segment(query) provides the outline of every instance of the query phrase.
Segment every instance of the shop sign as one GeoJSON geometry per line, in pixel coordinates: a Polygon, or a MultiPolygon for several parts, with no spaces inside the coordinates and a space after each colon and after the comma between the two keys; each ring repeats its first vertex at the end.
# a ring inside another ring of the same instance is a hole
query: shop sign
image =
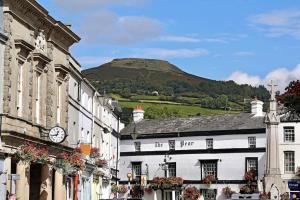
{"type": "Polygon", "coordinates": [[[288,186],[291,191],[300,191],[300,183],[297,181],[288,181],[288,186]]]}

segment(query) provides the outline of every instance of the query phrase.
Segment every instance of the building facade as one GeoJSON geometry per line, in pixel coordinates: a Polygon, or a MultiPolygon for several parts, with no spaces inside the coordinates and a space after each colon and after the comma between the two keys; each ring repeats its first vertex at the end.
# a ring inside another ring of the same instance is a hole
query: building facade
{"type": "Polygon", "coordinates": [[[182,119],[147,120],[143,119],[143,112],[140,107],[135,110],[133,115],[135,122],[122,130],[121,142],[120,146],[121,150],[120,171],[120,183],[125,184],[129,183],[127,175],[132,176],[131,185],[141,181],[141,177],[146,177],[149,184],[155,177],[181,177],[184,181],[183,187],[179,190],[158,190],[150,195],[145,192],[144,197],[150,199],[156,198],[166,200],[173,200],[178,199],[183,189],[189,187],[194,186],[201,190],[203,195],[204,199],[225,199],[222,193],[222,189],[228,186],[234,191],[239,193],[242,186],[246,184],[245,177],[245,173],[255,169],[256,175],[255,179],[258,185],[257,191],[262,191],[262,186],[261,181],[264,177],[265,165],[265,154],[266,132],[264,121],[264,115],[262,111],[262,102],[255,99],[252,103],[253,113],[249,114],[245,113],[237,115],[213,116],[182,119]],[[210,184],[205,183],[204,179],[211,174],[215,180],[210,184]]]}
{"type": "Polygon", "coordinates": [[[40,198],[45,199],[64,199],[66,191],[60,180],[64,179],[62,174],[55,170],[49,165],[42,165],[38,163],[27,163],[16,160],[14,156],[21,145],[27,142],[48,148],[50,159],[54,158],[57,151],[69,151],[70,147],[67,141],[59,145],[52,142],[46,136],[50,129],[57,125],[66,130],[68,121],[68,62],[70,54],[69,49],[73,44],[79,42],[80,38],[65,25],[49,16],[48,12],[35,1],[31,0],[7,0],[1,1],[1,24],[3,23],[1,30],[7,37],[4,47],[4,51],[0,57],[3,58],[3,65],[1,62],[1,114],[2,118],[1,123],[1,134],[2,150],[5,154],[4,166],[0,173],[5,176],[4,180],[6,187],[3,196],[9,194],[15,194],[18,199],[36,199],[40,198]]]}

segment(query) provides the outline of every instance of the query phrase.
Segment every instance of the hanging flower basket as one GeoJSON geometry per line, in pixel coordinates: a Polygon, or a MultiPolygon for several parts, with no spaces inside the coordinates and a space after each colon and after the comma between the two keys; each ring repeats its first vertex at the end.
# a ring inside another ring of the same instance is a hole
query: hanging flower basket
{"type": "Polygon", "coordinates": [[[262,194],[261,192],[259,196],[260,200],[268,200],[270,195],[270,194],[265,193],[267,192],[262,192],[262,194]]]}
{"type": "MultiPolygon", "coordinates": [[[[144,189],[147,194],[152,194],[153,190],[154,189],[150,187],[152,186],[149,186],[144,189]]],[[[156,187],[156,189],[157,189],[157,188],[156,187]]]]}
{"type": "Polygon", "coordinates": [[[98,167],[102,167],[101,168],[107,167],[108,163],[105,159],[98,159],[95,161],[95,165],[98,167]]]}
{"type": "Polygon", "coordinates": [[[249,182],[254,181],[255,181],[256,177],[256,171],[252,169],[248,171],[247,171],[244,176],[244,179],[249,182]]]}
{"type": "Polygon", "coordinates": [[[34,163],[45,164],[49,162],[49,154],[47,148],[41,146],[36,144],[30,143],[25,143],[25,144],[20,146],[15,155],[17,158],[18,159],[26,163],[34,163]]]}
{"type": "Polygon", "coordinates": [[[128,186],[126,185],[119,185],[118,189],[118,193],[123,194],[127,193],[128,189],[128,186]]]}
{"type": "Polygon", "coordinates": [[[96,158],[100,156],[100,153],[99,148],[97,148],[93,147],[92,149],[91,147],[90,157],[92,158],[96,158]]]}
{"type": "Polygon", "coordinates": [[[158,189],[163,189],[180,188],[183,184],[183,179],[180,177],[167,177],[169,178],[161,177],[154,177],[150,185],[151,188],[155,190],[158,189]]]}
{"type": "Polygon", "coordinates": [[[98,177],[103,176],[101,177],[105,176],[105,174],[102,170],[98,169],[96,169],[93,173],[93,175],[98,177]]]}
{"type": "Polygon", "coordinates": [[[117,193],[119,188],[118,187],[116,184],[113,184],[111,187],[111,192],[115,194],[117,193]]]}
{"type": "Polygon", "coordinates": [[[77,171],[82,170],[85,168],[85,163],[80,152],[78,150],[74,150],[72,153],[62,152],[56,155],[55,167],[59,168],[63,169],[64,174],[72,175],[73,174],[77,173],[77,171]]]}
{"type": "Polygon", "coordinates": [[[230,199],[233,193],[234,195],[235,192],[231,190],[231,188],[227,186],[228,187],[223,188],[222,191],[223,195],[227,198],[225,199],[230,199]]]}
{"type": "Polygon", "coordinates": [[[203,180],[202,182],[205,184],[211,185],[209,184],[212,184],[215,180],[216,182],[216,179],[214,175],[207,175],[203,180]]]}
{"type": "Polygon", "coordinates": [[[190,187],[186,188],[183,192],[183,199],[186,200],[195,200],[199,199],[200,195],[201,197],[201,192],[195,187],[190,187]]]}

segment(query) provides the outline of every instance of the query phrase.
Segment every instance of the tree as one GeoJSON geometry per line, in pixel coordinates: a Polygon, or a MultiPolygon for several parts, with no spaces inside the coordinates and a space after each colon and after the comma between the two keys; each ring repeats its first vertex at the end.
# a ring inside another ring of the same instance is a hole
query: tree
{"type": "Polygon", "coordinates": [[[280,102],[281,100],[283,102],[285,107],[290,111],[297,114],[300,114],[300,81],[298,80],[296,81],[291,81],[288,87],[286,87],[285,92],[280,98],[280,102]]]}

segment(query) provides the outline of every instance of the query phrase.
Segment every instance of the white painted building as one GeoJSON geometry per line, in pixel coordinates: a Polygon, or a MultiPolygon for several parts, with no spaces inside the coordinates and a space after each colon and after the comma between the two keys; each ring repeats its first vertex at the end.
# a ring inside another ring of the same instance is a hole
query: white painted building
{"type": "MultiPolygon", "coordinates": [[[[175,119],[151,120],[141,119],[141,108],[136,109],[133,115],[136,122],[128,126],[121,131],[120,178],[122,184],[128,184],[127,174],[132,172],[133,178],[132,184],[139,180],[143,173],[150,182],[154,177],[177,176],[184,178],[184,183],[183,187],[195,186],[202,191],[205,198],[211,197],[214,199],[224,199],[222,193],[222,189],[227,186],[231,187],[232,191],[239,192],[241,186],[245,184],[244,176],[246,172],[253,168],[257,171],[259,186],[264,175],[265,167],[265,154],[266,134],[264,120],[264,115],[261,101],[255,100],[251,105],[256,107],[252,109],[253,113],[233,115],[198,117],[183,119],[179,118],[175,119]],[[210,174],[214,175],[216,179],[210,186],[203,184],[203,179],[210,174]],[[164,158],[168,166],[168,170],[163,170],[164,158]],[[136,135],[137,139],[133,140],[136,135]]],[[[179,195],[169,190],[163,191],[158,190],[156,195],[158,199],[169,200],[175,200],[175,196],[179,195]]],[[[145,194],[145,198],[152,199],[154,194],[150,195],[145,194]]]]}
{"type": "Polygon", "coordinates": [[[97,167],[94,164],[94,160],[86,156],[87,161],[86,168],[80,175],[80,184],[78,194],[79,200],[88,200],[109,199],[111,194],[110,188],[111,182],[116,182],[118,179],[116,172],[118,169],[119,149],[119,132],[124,126],[120,121],[119,117],[120,111],[116,102],[112,102],[112,100],[99,94],[89,81],[82,77],[80,64],[74,59],[70,57],[70,70],[69,85],[68,128],[67,142],[75,148],[79,147],[83,144],[89,145],[94,148],[98,148],[100,153],[100,158],[108,161],[107,167],[101,169],[105,175],[100,178],[96,178],[93,174],[97,167]]]}

